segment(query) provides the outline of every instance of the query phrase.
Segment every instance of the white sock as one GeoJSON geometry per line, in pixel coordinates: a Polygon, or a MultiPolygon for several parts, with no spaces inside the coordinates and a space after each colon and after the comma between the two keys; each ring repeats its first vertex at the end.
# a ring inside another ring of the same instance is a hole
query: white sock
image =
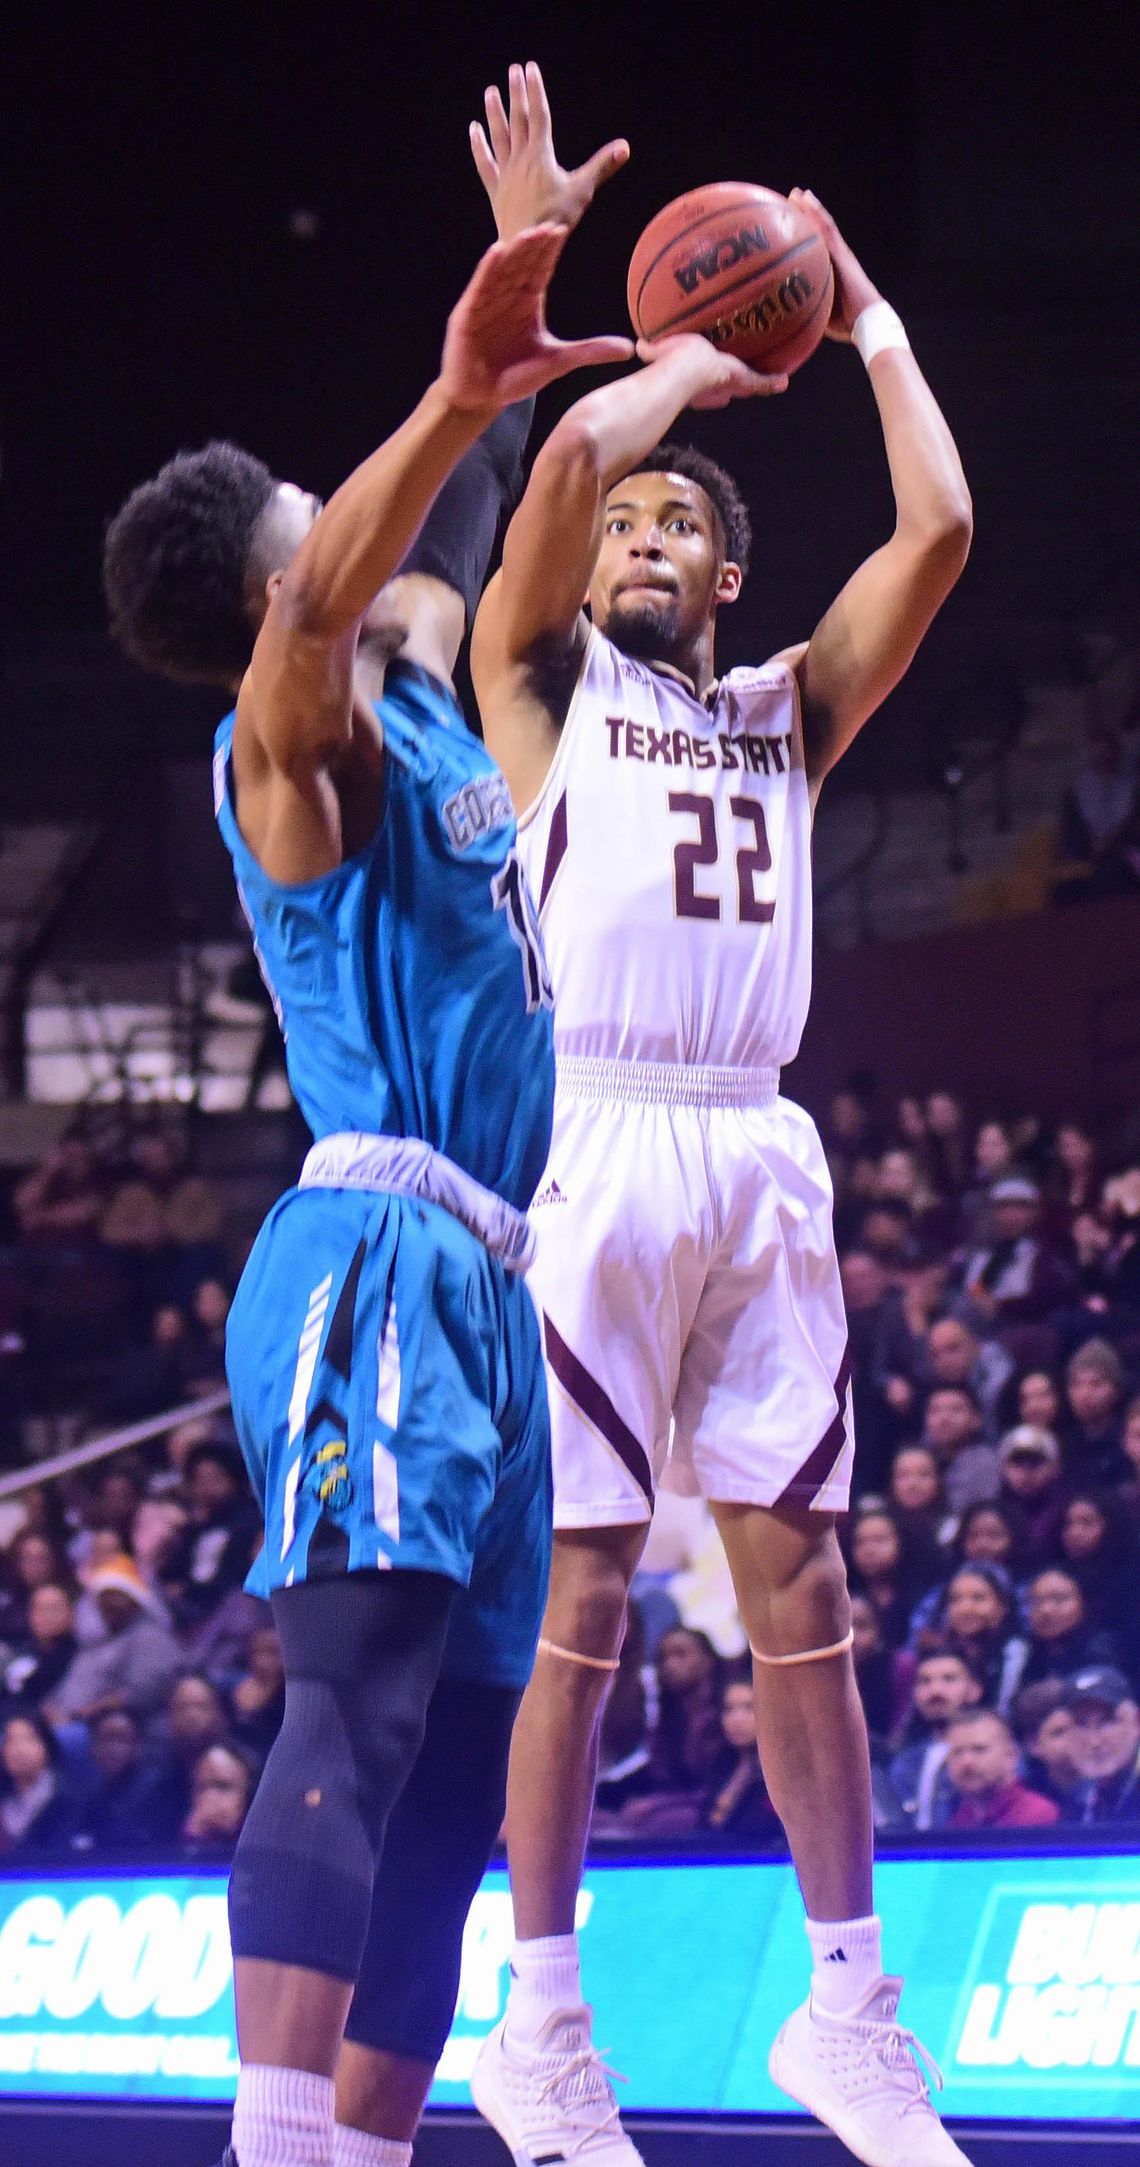
{"type": "Polygon", "coordinates": [[[239,2073],[233,2123],[233,2144],[240,2167],[333,2167],[334,2081],[310,2072],[267,2065],[243,2064],[239,2073]]]}
{"type": "Polygon", "coordinates": [[[510,1963],[510,1984],[507,2011],[507,2029],[512,2037],[526,2043],[533,2042],[554,2012],[578,2008],[582,2002],[579,1949],[576,1934],[514,1942],[510,1963]]]}
{"type": "Polygon", "coordinates": [[[334,2128],[333,2159],[334,2167],[410,2167],[413,2150],[412,2143],[386,2139],[339,2124],[334,2128]]]}
{"type": "Polygon", "coordinates": [[[844,2014],[860,2003],[874,1984],[882,1977],[881,1922],[877,1916],[850,1921],[825,1923],[806,1918],[805,1925],[813,1953],[812,2002],[830,2014],[844,2014]]]}

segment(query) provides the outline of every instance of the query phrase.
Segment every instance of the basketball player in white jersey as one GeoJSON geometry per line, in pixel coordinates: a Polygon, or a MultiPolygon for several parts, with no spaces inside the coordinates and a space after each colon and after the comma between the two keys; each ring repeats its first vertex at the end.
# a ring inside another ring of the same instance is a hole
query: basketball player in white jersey
{"type": "Polygon", "coordinates": [[[894,533],[854,574],[807,642],[716,682],[716,614],[738,597],[747,555],[748,518],[729,478],[699,456],[658,445],[682,409],[778,388],[692,335],[641,348],[644,369],[579,401],[542,449],[476,626],[472,666],[488,744],[510,783],[555,989],[558,1084],[552,1154],[534,1208],[555,1449],[557,1552],[540,1654],[515,1732],[507,1819],[517,1935],[506,2020],[486,2045],[472,2089],[520,2166],[634,2167],[640,2156],[623,2131],[582,2000],[573,1923],[591,1806],[600,1706],[621,1645],[627,1597],[668,1453],[670,1486],[702,1490],[717,1518],[755,1658],[759,1741],[767,1786],[785,1824],[805,1902],[814,1964],[810,1996],[781,2029],[769,2063],[775,2081],[828,2124],[869,2167],[962,2167],[896,2012],[900,1981],[884,1976],[872,1892],[872,1823],[866,1730],[854,1679],[848,1597],[833,1521],[848,1501],[852,1446],[846,1327],[833,1239],[830,1180],[813,1122],[779,1093],[779,1071],[797,1052],[810,992],[812,811],[824,777],[904,672],[967,559],[972,508],[955,446],[900,325],[815,197],[794,193],[827,238],[837,282],[832,334],[860,349],[878,407],[896,504],[894,533]]]}

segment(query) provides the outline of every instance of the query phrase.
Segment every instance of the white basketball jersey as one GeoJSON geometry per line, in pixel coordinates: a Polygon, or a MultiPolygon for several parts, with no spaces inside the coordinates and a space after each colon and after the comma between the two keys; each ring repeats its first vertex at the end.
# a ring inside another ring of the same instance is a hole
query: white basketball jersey
{"type": "Polygon", "coordinates": [[[538,909],[555,993],[555,1046],[561,1055],[747,1068],[780,1067],[796,1055],[809,1004],[811,969],[811,817],[796,680],[785,663],[732,671],[703,705],[676,674],[633,660],[592,629],[554,762],[539,796],[519,820],[518,847],[538,909]]]}

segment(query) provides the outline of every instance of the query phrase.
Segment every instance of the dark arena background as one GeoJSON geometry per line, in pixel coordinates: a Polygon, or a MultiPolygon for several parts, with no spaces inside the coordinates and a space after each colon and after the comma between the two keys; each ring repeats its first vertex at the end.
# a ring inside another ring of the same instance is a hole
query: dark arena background
{"type": "MultiPolygon", "coordinates": [[[[1140,238],[1135,21],[1108,5],[701,7],[217,7],[23,12],[3,40],[0,203],[0,2159],[14,2167],[207,2167],[225,2142],[236,2067],[224,1900],[226,1861],[280,1705],[272,1632],[238,1585],[257,1532],[231,1473],[221,1350],[228,1299],[259,1221],[306,1149],[210,812],[209,749],[220,702],[143,679],[112,653],[102,626],[98,558],[106,518],[174,450],[228,435],[323,496],[404,416],[434,371],[447,311],[492,231],[466,132],[512,59],[540,59],[565,160],[625,133],[633,156],[568,245],[550,312],[562,335],[625,330],[625,268],[639,231],[668,198],[710,179],[814,187],[900,315],[959,444],[976,511],[972,558],[913,669],[825,790],[815,834],[816,952],[813,1015],[787,1088],[819,1122],[831,1164],[855,1363],[856,1503],[846,1535],[875,1759],[887,1960],[908,1975],[903,2013],[944,2069],[943,2111],[978,2167],[1130,2155],[1140,2092],[1140,548],[1140,238]],[[915,1774],[936,1734],[911,1708],[918,1640],[978,1561],[997,1561],[1001,1612],[986,1647],[1041,1688],[1036,1704],[1006,1695],[1022,1786],[1050,1803],[1042,1826],[994,1826],[915,1774]],[[111,1816],[84,1724],[65,1725],[51,1842],[22,1835],[14,1734],[59,1685],[64,1655],[101,1630],[88,1581],[109,1563],[153,1598],[178,1649],[126,1739],[138,1814],[111,1816]],[[990,1189],[1022,1184],[1026,1276],[1010,1294],[990,1189]],[[237,1805],[206,1811],[203,1756],[230,1753],[237,1805]],[[213,1489],[185,1456],[216,1447],[213,1489]],[[1121,1682],[1079,1699],[1089,1666],[1121,1682]],[[1057,1634],[1042,1581],[1070,1605],[1057,1634]]],[[[651,2167],[843,2159],[768,2080],[767,2045],[808,1977],[798,1900],[778,1829],[717,1837],[694,1787],[681,1835],[622,1803],[622,1769],[655,1765],[666,1631],[705,1633],[711,1696],[744,1645],[707,1523],[683,1516],[659,1530],[635,1590],[640,1607],[580,1914],[587,1990],[628,2087],[627,2122],[651,2167]]],[[[755,517],[754,571],[723,632],[722,664],[758,659],[806,635],[847,574],[890,528],[891,498],[875,411],[857,360],[827,343],[781,401],[693,417],[686,433],[734,470],[755,517]]],[[[495,1865],[471,1914],[457,2018],[416,2162],[493,2167],[506,2153],[471,2116],[467,2081],[478,2043],[502,2013],[511,1924],[504,1868],[495,1865]]],[[[541,399],[536,444],[582,385],[541,399]]]]}

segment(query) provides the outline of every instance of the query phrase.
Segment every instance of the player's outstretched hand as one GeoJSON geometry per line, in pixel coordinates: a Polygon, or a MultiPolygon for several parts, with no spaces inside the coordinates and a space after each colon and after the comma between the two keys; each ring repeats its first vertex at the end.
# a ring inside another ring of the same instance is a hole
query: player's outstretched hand
{"type": "Polygon", "coordinates": [[[540,68],[531,61],[525,68],[516,63],[509,69],[509,113],[496,85],[485,92],[486,128],[478,122],[471,123],[470,138],[473,159],[492,206],[500,239],[507,240],[526,228],[548,223],[563,226],[568,233],[577,225],[600,187],[627,162],[630,147],[623,138],[611,141],[575,170],[562,169],[555,157],[550,110],[540,68]]]}
{"type": "Polygon", "coordinates": [[[691,374],[692,386],[686,403],[693,408],[708,409],[724,407],[735,399],[768,396],[783,392],[788,387],[787,375],[758,373],[731,355],[716,348],[702,334],[673,334],[658,341],[638,340],[637,357],[648,366],[667,360],[683,365],[691,374]]]}
{"type": "Polygon", "coordinates": [[[528,397],[576,368],[628,361],[633,355],[633,343],[625,337],[604,337],[566,342],[556,339],[547,328],[545,310],[547,291],[567,237],[567,228],[545,223],[490,247],[449,317],[439,382],[454,406],[467,411],[496,411],[528,397]]]}
{"type": "Polygon", "coordinates": [[[825,240],[833,267],[835,286],[833,307],[826,335],[840,341],[849,341],[854,323],[865,308],[882,297],[840,232],[835,221],[812,191],[793,187],[787,199],[811,219],[825,240]]]}

